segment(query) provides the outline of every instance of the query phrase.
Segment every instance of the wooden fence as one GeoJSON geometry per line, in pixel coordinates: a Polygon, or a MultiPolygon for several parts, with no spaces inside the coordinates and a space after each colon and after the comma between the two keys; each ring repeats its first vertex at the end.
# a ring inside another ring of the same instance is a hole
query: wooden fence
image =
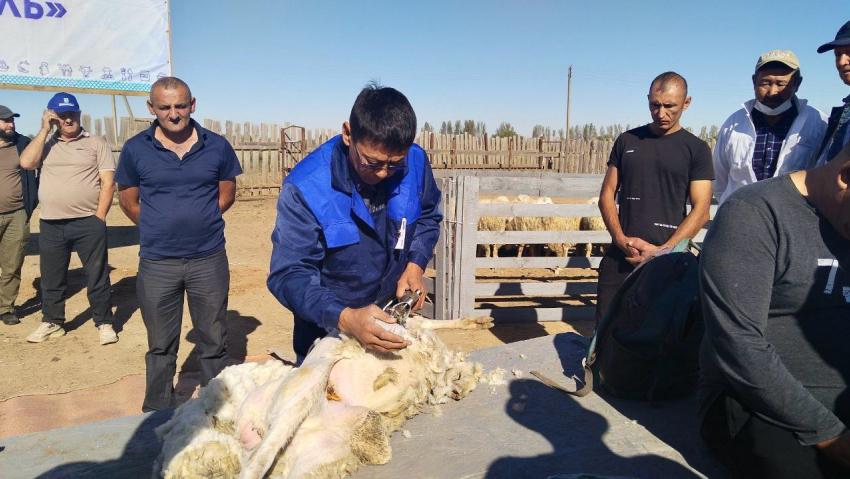
{"type": "MultiPolygon", "coordinates": [[[[478,216],[521,217],[600,217],[598,206],[589,204],[480,204],[480,195],[486,194],[589,198],[598,196],[603,175],[582,174],[514,173],[487,171],[457,173],[438,172],[437,177],[442,193],[442,210],[445,217],[432,266],[436,271],[436,278],[428,283],[433,303],[424,313],[439,320],[479,315],[493,316],[497,322],[527,322],[585,320],[593,318],[595,308],[591,302],[596,292],[596,279],[578,276],[578,280],[532,281],[519,279],[482,282],[475,269],[508,268],[523,270],[538,268],[576,268],[597,269],[601,260],[600,256],[534,257],[477,257],[477,244],[539,244],[560,243],[583,244],[608,244],[612,240],[607,231],[517,231],[495,232],[478,230],[478,216]],[[515,300],[532,299],[546,306],[496,307],[507,296],[515,300]]],[[[696,237],[697,242],[701,242],[705,232],[704,228],[696,237]]],[[[711,217],[717,208],[711,206],[711,217]]],[[[530,274],[523,274],[519,277],[528,278],[530,274]]]]}
{"type": "MultiPolygon", "coordinates": [[[[435,170],[520,170],[580,174],[603,174],[614,140],[591,140],[571,139],[568,145],[563,141],[518,136],[506,138],[483,136],[438,134],[431,132],[421,132],[414,141],[425,149],[435,170]]],[[[205,119],[201,122],[205,128],[222,135],[233,145],[243,169],[243,174],[236,180],[242,196],[277,194],[283,179],[294,166],[310,152],[339,133],[330,129],[309,130],[289,123],[276,124],[222,121],[205,119]]],[[[149,127],[151,118],[121,118],[116,132],[111,117],[93,120],[89,115],[83,115],[82,124],[89,131],[105,137],[117,152],[128,138],[149,127]]]]}

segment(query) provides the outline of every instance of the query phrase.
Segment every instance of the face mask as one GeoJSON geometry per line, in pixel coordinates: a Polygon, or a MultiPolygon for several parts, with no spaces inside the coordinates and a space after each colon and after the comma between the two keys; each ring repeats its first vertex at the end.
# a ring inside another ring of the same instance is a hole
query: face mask
{"type": "Polygon", "coordinates": [[[757,100],[755,101],[754,108],[764,114],[768,116],[776,116],[781,114],[785,112],[791,108],[793,98],[786,101],[777,107],[775,108],[771,108],[763,104],[757,100]]]}

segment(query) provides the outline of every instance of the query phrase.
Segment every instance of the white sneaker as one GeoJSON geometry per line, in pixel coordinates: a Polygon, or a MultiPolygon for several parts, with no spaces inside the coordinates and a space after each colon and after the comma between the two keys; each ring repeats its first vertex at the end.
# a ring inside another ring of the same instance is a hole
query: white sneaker
{"type": "Polygon", "coordinates": [[[38,328],[26,338],[27,341],[33,343],[39,343],[52,338],[57,338],[65,335],[66,333],[62,326],[52,323],[42,322],[38,328]]]}
{"type": "Polygon", "coordinates": [[[118,337],[111,324],[103,324],[99,326],[98,325],[100,344],[105,345],[118,342],[118,337]]]}

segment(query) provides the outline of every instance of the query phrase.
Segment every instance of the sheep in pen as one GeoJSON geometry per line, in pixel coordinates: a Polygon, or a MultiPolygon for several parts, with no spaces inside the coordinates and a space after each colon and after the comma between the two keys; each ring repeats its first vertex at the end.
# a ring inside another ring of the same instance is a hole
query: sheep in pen
{"type": "Polygon", "coordinates": [[[408,419],[421,412],[439,413],[439,404],[464,398],[483,380],[482,365],[467,360],[466,354],[450,351],[435,334],[435,328],[486,329],[492,327],[492,317],[478,317],[437,322],[412,315],[405,326],[380,324],[411,341],[411,345],[396,354],[386,354],[364,349],[357,340],[337,331],[318,341],[298,369],[273,359],[262,364],[250,363],[228,367],[199,392],[199,396],[180,406],[169,421],[155,431],[164,446],[154,466],[154,477],[173,478],[341,478],[353,473],[363,464],[385,464],[391,459],[390,437],[408,419]]]}

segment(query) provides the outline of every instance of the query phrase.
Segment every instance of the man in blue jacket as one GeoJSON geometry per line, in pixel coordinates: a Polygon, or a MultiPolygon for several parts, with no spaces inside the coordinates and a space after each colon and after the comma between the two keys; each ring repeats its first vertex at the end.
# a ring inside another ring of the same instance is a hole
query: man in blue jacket
{"type": "MultiPolygon", "coordinates": [[[[278,216],[272,236],[273,249],[268,286],[277,299],[294,313],[293,346],[300,362],[316,340],[335,328],[355,337],[367,348],[387,353],[405,348],[410,343],[380,326],[379,322],[394,323],[394,319],[382,311],[376,302],[400,296],[407,290],[426,290],[421,279],[437,242],[442,215],[438,208],[440,197],[426,153],[413,142],[416,131],[416,116],[406,97],[395,89],[369,84],[357,97],[348,122],[343,123],[342,134],[323,144],[298,164],[283,183],[278,203],[278,216]]],[[[424,293],[413,310],[421,309],[424,293]]]]}

